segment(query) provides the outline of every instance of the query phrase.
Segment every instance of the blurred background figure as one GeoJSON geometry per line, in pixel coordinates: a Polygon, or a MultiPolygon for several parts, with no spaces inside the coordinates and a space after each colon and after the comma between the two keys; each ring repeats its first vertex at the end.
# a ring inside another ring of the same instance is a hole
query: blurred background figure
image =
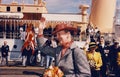
{"type": "Polygon", "coordinates": [[[91,77],[101,77],[100,74],[100,72],[102,64],[102,60],[100,52],[96,52],[96,50],[97,46],[95,42],[90,42],[89,47],[89,51],[86,52],[86,55],[90,66],[91,72],[91,77]]]}
{"type": "Polygon", "coordinates": [[[8,67],[8,53],[10,50],[9,51],[9,46],[7,45],[7,41],[4,41],[4,45],[1,47],[2,59],[1,64],[3,65],[7,65],[8,67]]]}
{"type": "Polygon", "coordinates": [[[19,36],[21,40],[25,41],[26,33],[23,29],[24,28],[20,28],[20,36],[19,36]]]}
{"type": "Polygon", "coordinates": [[[46,55],[41,51],[45,51],[43,49],[43,46],[47,40],[47,38],[45,38],[43,34],[43,30],[45,29],[46,25],[46,19],[43,17],[41,17],[40,22],[38,29],[38,31],[36,39],[38,47],[39,50],[41,54],[41,58],[40,65],[42,68],[44,65],[45,57],[46,55]]]}
{"type": "Polygon", "coordinates": [[[95,50],[98,52],[100,52],[102,58],[102,62],[103,64],[101,68],[101,73],[102,77],[106,77],[107,67],[107,58],[108,54],[106,53],[109,53],[110,49],[108,48],[107,47],[105,43],[104,36],[101,36],[99,40],[98,41],[98,48],[95,50]]]}
{"type": "Polygon", "coordinates": [[[117,66],[118,66],[117,70],[116,77],[120,77],[120,48],[119,46],[119,50],[117,54],[117,66]]]}
{"type": "MultiPolygon", "coordinates": [[[[118,41],[114,41],[113,45],[111,46],[110,53],[110,59],[112,60],[110,60],[112,71],[115,75],[117,75],[118,69],[117,71],[118,67],[117,61],[118,55],[119,50],[120,52],[119,43],[118,41]]],[[[116,76],[116,77],[117,77],[118,76],[116,76]]]]}
{"type": "Polygon", "coordinates": [[[32,54],[34,54],[35,41],[35,34],[33,26],[33,24],[29,24],[31,25],[27,25],[26,33],[26,37],[23,45],[21,51],[23,51],[23,49],[27,47],[30,41],[33,49],[32,54]]]}
{"type": "Polygon", "coordinates": [[[33,50],[31,41],[29,41],[27,46],[23,49],[22,54],[22,65],[25,66],[29,65],[30,66],[31,65],[30,61],[32,54],[32,52],[33,50]]]}

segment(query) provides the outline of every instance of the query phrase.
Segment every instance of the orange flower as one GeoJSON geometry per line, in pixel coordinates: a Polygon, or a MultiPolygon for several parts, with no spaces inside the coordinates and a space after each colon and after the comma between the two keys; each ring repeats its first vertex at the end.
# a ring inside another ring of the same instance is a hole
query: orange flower
{"type": "Polygon", "coordinates": [[[49,68],[44,71],[43,77],[63,77],[64,76],[63,72],[58,68],[60,67],[50,66],[49,68]]]}

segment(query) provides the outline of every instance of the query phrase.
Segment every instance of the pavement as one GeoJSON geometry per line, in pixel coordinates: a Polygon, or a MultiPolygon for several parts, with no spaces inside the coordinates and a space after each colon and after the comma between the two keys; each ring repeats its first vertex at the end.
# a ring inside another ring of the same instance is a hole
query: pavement
{"type": "Polygon", "coordinates": [[[13,64],[15,63],[10,63],[10,65],[8,66],[1,66],[0,64],[0,77],[42,77],[42,75],[45,69],[44,67],[41,67],[37,65],[38,66],[28,66],[24,67],[19,64],[20,63],[16,64],[17,63],[13,64]]]}
{"type": "Polygon", "coordinates": [[[29,77],[27,76],[32,77],[42,77],[43,71],[44,73],[44,68],[42,67],[29,66],[25,67],[19,67],[11,66],[13,67],[9,66],[4,66],[0,67],[0,77],[2,76],[3,77],[9,77],[7,76],[12,77],[29,77]]]}
{"type": "Polygon", "coordinates": [[[42,76],[30,75],[0,75],[0,77],[42,77],[42,76]]]}

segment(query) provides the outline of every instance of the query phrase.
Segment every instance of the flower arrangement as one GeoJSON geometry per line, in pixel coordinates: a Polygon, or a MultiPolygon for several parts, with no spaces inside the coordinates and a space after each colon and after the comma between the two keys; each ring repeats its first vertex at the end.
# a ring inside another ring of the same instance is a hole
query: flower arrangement
{"type": "Polygon", "coordinates": [[[50,66],[49,68],[44,71],[43,77],[63,77],[64,75],[64,74],[59,68],[59,67],[54,66],[50,66]]]}

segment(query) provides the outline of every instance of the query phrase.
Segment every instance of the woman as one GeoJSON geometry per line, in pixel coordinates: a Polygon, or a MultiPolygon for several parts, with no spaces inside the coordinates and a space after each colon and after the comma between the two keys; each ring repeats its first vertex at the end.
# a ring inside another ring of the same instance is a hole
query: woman
{"type": "Polygon", "coordinates": [[[23,49],[22,54],[22,65],[24,66],[31,65],[30,61],[32,54],[33,49],[32,46],[32,42],[30,41],[28,41],[28,45],[23,49]]]}
{"type": "Polygon", "coordinates": [[[100,67],[102,66],[102,62],[101,55],[100,53],[95,51],[96,49],[96,43],[94,42],[90,42],[89,47],[89,51],[86,52],[87,58],[90,66],[91,72],[91,77],[100,77],[100,67]]]}
{"type": "Polygon", "coordinates": [[[32,48],[33,48],[32,54],[34,54],[35,41],[35,34],[33,29],[33,25],[31,23],[28,27],[27,25],[26,34],[27,32],[26,38],[22,47],[21,51],[23,51],[23,49],[27,47],[29,43],[29,40],[32,44],[32,48]]]}

